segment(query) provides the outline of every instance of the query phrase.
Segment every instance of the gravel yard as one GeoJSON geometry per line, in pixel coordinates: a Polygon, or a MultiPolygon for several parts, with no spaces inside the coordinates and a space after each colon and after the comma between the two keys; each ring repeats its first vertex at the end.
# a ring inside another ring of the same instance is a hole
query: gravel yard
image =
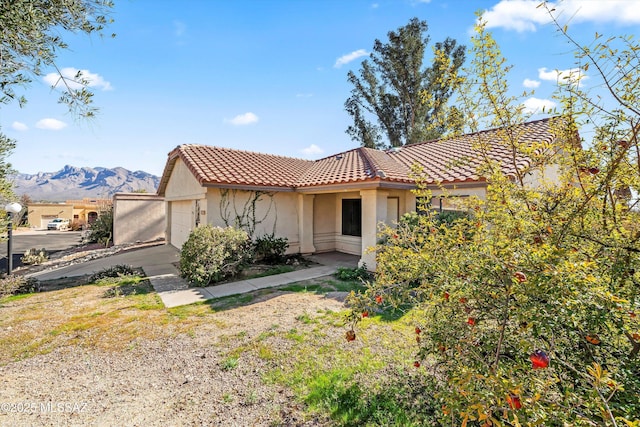
{"type": "MultiPolygon", "coordinates": [[[[327,425],[327,420],[306,417],[289,390],[264,380],[264,374],[284,361],[280,358],[254,349],[259,345],[274,353],[286,349],[287,343],[277,331],[311,330],[315,325],[299,321],[301,315],[310,316],[344,309],[340,300],[310,293],[289,293],[274,291],[257,297],[248,304],[216,311],[205,305],[171,311],[157,306],[157,296],[152,292],[131,297],[105,298],[105,286],[91,285],[41,293],[22,299],[11,300],[0,305],[0,338],[3,344],[0,362],[0,425],[135,425],[139,426],[174,425],[327,425]]],[[[326,330],[326,339],[341,341],[344,331],[339,326],[326,330]]]]}

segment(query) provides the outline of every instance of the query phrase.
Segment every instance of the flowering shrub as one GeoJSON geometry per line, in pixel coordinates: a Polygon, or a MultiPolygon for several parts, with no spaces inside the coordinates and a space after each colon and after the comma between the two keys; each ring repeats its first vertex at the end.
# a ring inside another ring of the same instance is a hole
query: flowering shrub
{"type": "Polygon", "coordinates": [[[205,225],[194,229],[187,240],[183,245],[181,251],[179,268],[182,276],[196,286],[206,286],[237,274],[241,271],[242,267],[252,259],[251,242],[248,235],[245,231],[230,227],[224,228],[205,225]]]}
{"type": "MultiPolygon", "coordinates": [[[[640,180],[640,114],[637,109],[640,81],[638,57],[639,46],[622,37],[629,51],[610,60],[608,55],[590,56],[590,52],[606,52],[613,39],[578,51],[586,72],[591,61],[602,71],[608,88],[615,92],[620,105],[608,111],[599,105],[597,111],[575,84],[562,86],[559,93],[565,115],[550,121],[555,142],[520,140],[516,126],[521,118],[506,93],[502,60],[494,42],[481,24],[475,42],[475,72],[467,90],[480,89],[479,96],[460,101],[471,123],[482,117],[505,130],[501,146],[515,159],[526,155],[529,164],[512,165],[509,177],[491,158],[481,132],[475,135],[483,163],[478,170],[488,183],[485,200],[471,197],[456,202],[470,214],[441,221],[432,210],[406,218],[396,229],[385,228],[377,252],[377,276],[364,294],[351,298],[353,320],[381,309],[408,308],[415,319],[416,359],[412,365],[437,379],[434,394],[441,424],[451,425],[508,426],[532,425],[640,425],[640,218],[636,209],[640,180]],[[581,118],[596,127],[591,143],[583,147],[576,135],[581,118]],[[530,185],[529,176],[539,176],[538,185],[530,185]],[[553,170],[554,180],[543,179],[553,170]]],[[[429,201],[431,197],[420,169],[415,171],[419,186],[417,196],[429,201]]]]}

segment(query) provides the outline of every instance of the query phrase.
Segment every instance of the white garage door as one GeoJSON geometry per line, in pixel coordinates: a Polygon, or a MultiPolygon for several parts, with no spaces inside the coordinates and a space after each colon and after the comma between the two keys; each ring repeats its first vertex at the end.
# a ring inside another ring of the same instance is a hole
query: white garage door
{"type": "Polygon", "coordinates": [[[193,201],[172,201],[170,204],[170,213],[171,221],[170,228],[171,244],[177,248],[181,248],[182,244],[186,241],[191,231],[194,227],[193,201]]]}

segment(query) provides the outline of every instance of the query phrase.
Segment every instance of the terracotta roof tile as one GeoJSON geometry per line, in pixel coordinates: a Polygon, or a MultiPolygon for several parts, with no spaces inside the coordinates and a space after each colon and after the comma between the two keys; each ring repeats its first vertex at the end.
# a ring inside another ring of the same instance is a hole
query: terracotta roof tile
{"type": "Polygon", "coordinates": [[[296,187],[301,187],[358,182],[377,179],[381,179],[389,181],[396,181],[411,182],[407,174],[408,170],[404,165],[394,160],[385,152],[378,150],[366,148],[358,148],[321,159],[316,161],[296,183],[296,187]]]}
{"type": "Polygon", "coordinates": [[[410,176],[410,168],[416,162],[423,166],[429,182],[455,183],[483,180],[477,169],[482,163],[479,145],[485,147],[488,157],[500,163],[504,173],[512,175],[516,168],[526,167],[529,160],[520,154],[514,159],[511,151],[503,142],[506,135],[517,136],[520,142],[527,144],[554,141],[549,118],[504,129],[496,129],[445,139],[415,144],[387,151],[364,148],[357,148],[315,161],[202,145],[180,145],[170,153],[158,192],[163,193],[177,158],[181,158],[202,185],[229,185],[269,187],[287,189],[380,180],[387,182],[414,183],[410,176]]]}
{"type": "Polygon", "coordinates": [[[422,165],[429,183],[439,182],[446,183],[474,181],[478,181],[483,179],[478,172],[478,168],[482,163],[480,147],[484,147],[487,153],[487,157],[500,163],[504,174],[513,175],[516,167],[520,168],[528,166],[528,158],[522,155],[516,155],[514,160],[512,151],[505,143],[505,138],[510,136],[517,137],[519,143],[528,144],[538,143],[544,141],[551,142],[554,137],[550,129],[549,119],[544,119],[515,126],[508,129],[495,129],[444,139],[409,145],[389,152],[394,159],[409,167],[416,162],[422,165]]]}
{"type": "Polygon", "coordinates": [[[280,187],[292,187],[298,178],[309,167],[312,162],[307,160],[240,150],[201,145],[181,145],[174,150],[175,154],[181,158],[201,184],[221,184],[280,187]]]}

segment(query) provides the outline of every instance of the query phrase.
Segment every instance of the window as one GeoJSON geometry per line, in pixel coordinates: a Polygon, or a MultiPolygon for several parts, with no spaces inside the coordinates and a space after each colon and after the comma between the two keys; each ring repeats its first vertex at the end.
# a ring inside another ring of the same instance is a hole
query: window
{"type": "Polygon", "coordinates": [[[361,199],[342,199],[342,235],[360,236],[362,235],[361,228],[361,199]]]}

